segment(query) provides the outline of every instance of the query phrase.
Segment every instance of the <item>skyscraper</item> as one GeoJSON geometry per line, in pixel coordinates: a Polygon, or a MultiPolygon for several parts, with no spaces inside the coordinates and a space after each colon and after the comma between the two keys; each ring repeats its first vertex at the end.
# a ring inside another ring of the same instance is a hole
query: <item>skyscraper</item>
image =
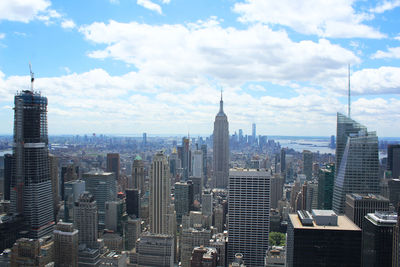
{"type": "Polygon", "coordinates": [[[145,175],[144,170],[144,165],[142,159],[139,155],[137,155],[134,160],[132,166],[132,179],[129,183],[129,188],[140,190],[140,196],[142,196],[145,194],[144,179],[145,175]]]}
{"type": "Polygon", "coordinates": [[[13,172],[11,184],[11,212],[22,213],[30,226],[29,238],[39,238],[52,233],[54,224],[53,211],[53,203],[52,184],[50,176],[48,144],[47,121],[47,98],[33,91],[23,91],[15,96],[14,138],[13,153],[14,162],[13,167],[13,172]]]}
{"type": "Polygon", "coordinates": [[[223,108],[222,92],[221,91],[220,109],[218,113],[215,118],[213,136],[213,158],[214,184],[216,188],[226,188],[228,184],[229,170],[229,125],[226,114],[224,113],[223,108]]]}
{"type": "Polygon", "coordinates": [[[375,132],[367,132],[367,128],[350,119],[342,114],[338,113],[337,118],[337,145],[336,154],[338,167],[337,168],[333,194],[333,210],[338,213],[344,213],[345,199],[346,194],[353,193],[371,193],[378,194],[380,190],[379,187],[379,167],[378,144],[378,139],[375,132]]]}
{"type": "Polygon", "coordinates": [[[78,230],[74,229],[73,224],[71,223],[67,223],[60,221],[56,226],[54,232],[54,258],[56,266],[65,267],[78,267],[78,230]]]}
{"type": "Polygon", "coordinates": [[[307,150],[303,150],[303,174],[305,174],[308,181],[312,179],[312,171],[313,155],[311,151],[307,150]]]}
{"type": "Polygon", "coordinates": [[[98,213],[96,200],[94,198],[89,192],[84,192],[79,198],[79,200],[75,203],[74,212],[74,225],[79,231],[79,244],[86,244],[89,248],[93,248],[97,247],[98,231],[98,213]]]}
{"type": "Polygon", "coordinates": [[[239,169],[230,171],[229,178],[228,211],[229,216],[228,225],[228,261],[233,262],[235,253],[242,253],[247,266],[263,266],[265,254],[268,249],[270,198],[270,175],[268,171],[251,169],[249,170],[239,169]]]}
{"type": "Polygon", "coordinates": [[[333,163],[332,164],[328,164],[323,168],[319,170],[318,181],[318,209],[332,210],[332,199],[334,180],[334,175],[335,167],[333,163]]]}
{"type": "Polygon", "coordinates": [[[4,192],[4,199],[6,200],[10,200],[10,194],[12,174],[13,166],[13,156],[10,154],[5,154],[4,157],[4,182],[3,186],[4,192]]]}
{"type": "Polygon", "coordinates": [[[387,169],[391,171],[392,173],[392,177],[395,178],[399,178],[400,176],[400,145],[398,144],[396,145],[388,145],[387,152],[388,155],[387,160],[387,169]]]}
{"type": "Polygon", "coordinates": [[[115,174],[115,178],[118,182],[119,178],[120,166],[120,158],[119,153],[108,153],[107,156],[107,166],[106,171],[109,172],[114,172],[115,174]]]}
{"type": "Polygon", "coordinates": [[[158,152],[154,157],[151,167],[150,184],[150,203],[149,207],[150,227],[150,232],[158,234],[168,234],[167,214],[170,204],[171,195],[170,188],[170,178],[169,165],[166,157],[162,152],[158,152]]]}
{"type": "Polygon", "coordinates": [[[252,142],[255,143],[256,143],[256,125],[254,122],[252,125],[252,142]]]}

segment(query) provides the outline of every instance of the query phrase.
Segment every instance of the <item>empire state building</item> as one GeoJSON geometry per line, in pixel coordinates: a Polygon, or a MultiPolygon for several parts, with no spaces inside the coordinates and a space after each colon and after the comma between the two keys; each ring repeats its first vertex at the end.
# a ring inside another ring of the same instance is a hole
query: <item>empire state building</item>
{"type": "Polygon", "coordinates": [[[220,109],[218,113],[215,118],[213,136],[213,183],[216,188],[227,188],[228,183],[229,171],[229,125],[226,114],[224,113],[223,108],[222,92],[221,91],[220,109]]]}

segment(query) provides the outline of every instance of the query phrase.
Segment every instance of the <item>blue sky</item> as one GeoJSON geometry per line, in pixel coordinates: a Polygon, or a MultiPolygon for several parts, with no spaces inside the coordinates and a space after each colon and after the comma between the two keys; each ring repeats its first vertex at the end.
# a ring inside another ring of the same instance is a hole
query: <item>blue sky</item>
{"type": "Polygon", "coordinates": [[[32,63],[35,74],[35,88],[48,98],[49,134],[64,134],[102,133],[107,134],[177,134],[190,133],[207,135],[212,132],[214,117],[218,111],[219,91],[223,89],[225,108],[232,133],[240,128],[250,134],[252,122],[257,124],[258,135],[302,135],[317,136],[334,134],[336,130],[336,112],[347,112],[347,65],[351,64],[352,117],[382,136],[400,136],[400,0],[371,1],[329,0],[280,1],[258,0],[84,0],[55,1],[43,0],[1,0],[0,8],[0,133],[11,134],[13,126],[13,97],[16,91],[30,88],[28,62],[32,63]]]}

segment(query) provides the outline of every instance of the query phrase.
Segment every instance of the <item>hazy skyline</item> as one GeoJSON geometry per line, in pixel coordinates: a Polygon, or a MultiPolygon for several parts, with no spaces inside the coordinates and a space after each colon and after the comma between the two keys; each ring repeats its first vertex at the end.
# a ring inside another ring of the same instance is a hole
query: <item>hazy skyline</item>
{"type": "Polygon", "coordinates": [[[124,134],[181,134],[190,133],[208,135],[212,133],[214,118],[219,109],[220,89],[224,90],[224,109],[229,119],[230,135],[241,128],[250,135],[252,122],[257,123],[257,134],[268,135],[328,136],[336,133],[336,112],[347,114],[347,65],[351,63],[352,117],[380,136],[399,136],[400,124],[400,0],[368,1],[354,1],[344,0],[328,1],[308,0],[304,1],[234,0],[127,0],[106,0],[66,1],[28,0],[22,1],[2,0],[0,7],[0,134],[13,134],[13,98],[17,90],[30,89],[28,61],[32,63],[36,78],[34,87],[48,98],[49,134],[81,134],[85,133],[124,134]]]}

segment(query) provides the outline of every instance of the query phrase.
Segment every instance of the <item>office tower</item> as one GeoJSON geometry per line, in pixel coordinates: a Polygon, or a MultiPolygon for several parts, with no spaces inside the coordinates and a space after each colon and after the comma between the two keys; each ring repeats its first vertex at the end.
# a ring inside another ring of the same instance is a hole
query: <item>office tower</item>
{"type": "Polygon", "coordinates": [[[287,260],[286,267],[305,266],[360,266],[361,262],[361,230],[344,215],[337,215],[331,210],[313,210],[312,214],[307,211],[298,211],[297,214],[289,214],[289,218],[287,234],[287,242],[286,246],[287,252],[287,260]]]}
{"type": "Polygon", "coordinates": [[[339,214],[344,212],[345,200],[346,194],[353,193],[359,193],[363,194],[368,193],[379,194],[379,167],[378,144],[378,138],[374,132],[368,132],[365,127],[339,113],[338,113],[337,136],[337,142],[336,157],[341,159],[337,163],[336,176],[334,186],[332,207],[335,212],[339,214]]]}
{"type": "Polygon", "coordinates": [[[107,201],[105,204],[105,212],[106,210],[105,217],[105,228],[108,230],[112,230],[113,232],[122,234],[123,232],[123,223],[125,210],[124,207],[125,207],[123,201],[119,199],[120,200],[111,201],[107,201]]]}
{"type": "Polygon", "coordinates": [[[133,252],[130,256],[130,264],[137,264],[134,266],[143,266],[166,267],[174,267],[174,240],[172,236],[161,234],[154,234],[146,233],[141,236],[136,243],[136,247],[133,252]]]}
{"type": "Polygon", "coordinates": [[[193,249],[198,246],[209,246],[209,244],[211,237],[211,230],[201,229],[187,228],[189,229],[183,229],[182,231],[180,248],[181,250],[181,261],[182,267],[189,267],[190,265],[190,261],[193,249]]]}
{"type": "Polygon", "coordinates": [[[191,159],[190,142],[189,138],[184,137],[183,139],[182,137],[182,151],[180,157],[181,155],[181,165],[183,173],[182,174],[182,180],[187,181],[189,178],[191,171],[191,159]]]}
{"type": "Polygon", "coordinates": [[[252,141],[253,143],[257,143],[256,138],[256,125],[254,122],[252,125],[252,141]]]}
{"type": "Polygon", "coordinates": [[[182,221],[182,215],[186,215],[190,212],[189,211],[193,209],[193,200],[194,202],[193,193],[193,185],[190,180],[186,182],[179,182],[175,183],[174,187],[175,187],[174,193],[175,195],[175,207],[178,224],[182,221]]]}
{"type": "Polygon", "coordinates": [[[73,222],[73,218],[74,216],[73,212],[74,206],[76,201],[78,201],[79,197],[85,190],[85,181],[81,180],[75,180],[67,182],[64,185],[64,220],[66,222],[73,222]]]}
{"type": "Polygon", "coordinates": [[[143,133],[143,136],[142,141],[143,145],[147,145],[147,133],[143,133]]]}
{"type": "Polygon", "coordinates": [[[11,248],[17,239],[21,238],[29,227],[25,221],[23,215],[19,214],[0,214],[0,252],[7,248],[11,248]]]}
{"type": "Polygon", "coordinates": [[[11,192],[10,193],[11,187],[12,172],[13,168],[13,156],[10,154],[5,154],[4,157],[4,181],[3,185],[4,193],[4,200],[10,200],[10,196],[11,192]]]}
{"type": "Polygon", "coordinates": [[[397,221],[394,227],[393,232],[393,239],[392,258],[392,266],[395,267],[399,266],[400,252],[400,205],[398,205],[397,208],[397,221]]]}
{"type": "Polygon", "coordinates": [[[74,211],[74,226],[78,229],[79,233],[79,244],[86,244],[88,248],[93,248],[97,247],[98,231],[98,210],[96,201],[93,195],[88,192],[83,192],[85,193],[81,194],[78,200],[75,204],[74,211]]]}
{"type": "Polygon", "coordinates": [[[286,170],[286,151],[283,147],[283,149],[281,149],[280,159],[280,163],[281,171],[283,174],[286,170]]]}
{"type": "Polygon", "coordinates": [[[178,169],[180,165],[178,155],[176,148],[174,147],[170,156],[169,157],[169,166],[171,175],[173,179],[176,178],[177,178],[178,170],[178,169]]]}
{"type": "Polygon", "coordinates": [[[270,197],[271,195],[270,206],[271,208],[276,209],[278,206],[278,201],[282,199],[283,189],[284,183],[284,179],[282,175],[280,174],[275,174],[271,179],[271,186],[270,193],[271,191],[270,197]]]}
{"type": "Polygon", "coordinates": [[[336,148],[335,136],[333,135],[331,135],[329,147],[332,149],[336,148]]]}
{"type": "Polygon", "coordinates": [[[328,164],[323,168],[319,170],[318,181],[318,209],[331,210],[332,208],[333,187],[334,183],[334,176],[335,166],[332,162],[332,164],[328,164]]]}
{"type": "Polygon", "coordinates": [[[203,215],[210,216],[212,216],[213,212],[213,196],[211,191],[209,190],[205,190],[203,191],[202,200],[202,208],[201,210],[203,215]]]}
{"type": "Polygon", "coordinates": [[[192,176],[195,177],[199,177],[199,178],[203,177],[203,170],[204,172],[203,163],[203,154],[202,150],[195,150],[192,156],[192,176]]]}
{"type": "Polygon", "coordinates": [[[57,211],[58,213],[59,195],[59,179],[58,175],[59,171],[58,164],[59,166],[58,159],[56,156],[50,154],[49,157],[49,165],[51,181],[53,196],[53,203],[54,219],[56,219],[57,211]]]}
{"type": "Polygon", "coordinates": [[[61,191],[60,189],[61,195],[61,200],[65,200],[64,191],[65,183],[70,181],[77,180],[79,177],[79,166],[74,166],[73,164],[69,164],[66,166],[62,166],[61,169],[61,191]]]}
{"type": "Polygon", "coordinates": [[[379,195],[371,194],[361,194],[354,193],[350,194],[346,195],[345,211],[345,215],[357,225],[358,227],[363,228],[363,224],[364,218],[368,213],[373,213],[376,211],[389,211],[389,200],[379,195]]]}
{"type": "Polygon", "coordinates": [[[115,173],[115,178],[118,182],[119,178],[120,166],[120,158],[119,153],[108,153],[107,156],[107,160],[106,171],[115,173]]]}
{"type": "Polygon", "coordinates": [[[231,170],[229,176],[228,209],[229,218],[228,223],[228,262],[233,262],[235,253],[242,253],[247,266],[260,266],[264,264],[264,260],[265,254],[268,248],[269,226],[270,196],[270,182],[271,178],[269,172],[265,170],[241,169],[231,170]]]}
{"type": "Polygon", "coordinates": [[[150,199],[149,208],[150,230],[152,233],[159,234],[168,234],[167,221],[167,215],[171,200],[170,193],[170,175],[168,162],[166,157],[162,152],[158,152],[154,157],[151,165],[150,184],[150,199]]]}
{"type": "Polygon", "coordinates": [[[307,180],[311,180],[312,178],[312,172],[313,156],[312,152],[307,150],[303,150],[303,174],[305,174],[307,180]]]}
{"type": "Polygon", "coordinates": [[[55,265],[61,267],[78,267],[78,230],[74,229],[73,224],[71,223],[66,223],[61,221],[55,226],[54,235],[54,257],[55,265]]]}
{"type": "Polygon", "coordinates": [[[47,98],[33,91],[23,91],[15,96],[15,108],[13,150],[13,156],[14,160],[13,173],[11,184],[11,212],[22,213],[30,226],[29,237],[34,238],[39,238],[52,233],[54,224],[52,184],[50,175],[49,164],[48,139],[47,128],[47,98]]]}
{"type": "Polygon", "coordinates": [[[303,209],[311,212],[312,209],[317,209],[318,205],[318,184],[312,181],[306,181],[302,186],[302,204],[300,208],[298,209],[303,209]]]}
{"type": "Polygon", "coordinates": [[[51,236],[46,236],[39,239],[35,239],[21,238],[16,241],[12,248],[11,259],[11,267],[41,267],[54,266],[54,243],[51,238],[51,236]]]}
{"type": "Polygon", "coordinates": [[[224,113],[223,108],[222,92],[221,91],[220,109],[218,113],[215,118],[213,136],[213,171],[214,179],[213,183],[216,188],[226,188],[228,184],[229,170],[229,125],[226,114],[224,113]]]}
{"type": "Polygon", "coordinates": [[[377,266],[388,267],[392,266],[393,231],[397,221],[397,217],[396,213],[386,212],[378,212],[370,213],[365,216],[362,231],[362,266],[377,266]]]}
{"type": "Polygon", "coordinates": [[[198,246],[200,247],[195,247],[192,252],[192,254],[190,262],[190,266],[193,267],[215,267],[217,266],[217,262],[218,256],[216,248],[210,247],[198,246]]]}
{"type": "Polygon", "coordinates": [[[104,242],[104,246],[108,248],[109,250],[114,251],[122,252],[123,248],[123,239],[121,235],[108,230],[104,230],[103,234],[101,238],[104,242]]]}
{"type": "Polygon", "coordinates": [[[400,144],[396,144],[398,145],[388,145],[387,152],[387,169],[391,171],[392,177],[393,178],[399,178],[400,176],[400,144]]]}
{"type": "Polygon", "coordinates": [[[124,223],[124,231],[123,235],[124,239],[124,246],[125,250],[129,251],[133,249],[136,245],[136,242],[139,237],[141,233],[141,220],[137,218],[133,218],[129,217],[128,218],[124,223]]]}
{"type": "Polygon", "coordinates": [[[207,183],[208,176],[207,171],[208,173],[207,164],[207,146],[206,144],[202,144],[201,147],[201,149],[203,153],[203,185],[201,186],[205,187],[207,183]]]}
{"type": "Polygon", "coordinates": [[[129,188],[140,190],[140,196],[143,196],[145,193],[145,184],[144,179],[145,181],[145,176],[144,165],[142,159],[139,155],[137,155],[134,160],[132,166],[132,183],[133,184],[129,183],[129,188]]]}
{"type": "Polygon", "coordinates": [[[388,181],[389,195],[389,199],[391,204],[395,207],[397,207],[400,201],[400,179],[392,179],[388,181]]]}
{"type": "Polygon", "coordinates": [[[218,204],[214,209],[213,215],[214,219],[214,228],[216,228],[219,233],[221,233],[223,232],[225,227],[224,226],[224,212],[223,208],[221,204],[218,204]]]}
{"type": "Polygon", "coordinates": [[[135,218],[139,218],[140,216],[140,191],[136,189],[127,189],[125,190],[126,196],[126,211],[128,215],[133,217],[135,218]]]}
{"type": "Polygon", "coordinates": [[[94,197],[97,203],[99,221],[99,225],[103,228],[105,221],[105,201],[112,201],[116,199],[117,194],[116,189],[116,185],[115,174],[111,172],[91,171],[83,174],[82,177],[85,182],[86,186],[86,191],[90,192],[94,197]]]}

